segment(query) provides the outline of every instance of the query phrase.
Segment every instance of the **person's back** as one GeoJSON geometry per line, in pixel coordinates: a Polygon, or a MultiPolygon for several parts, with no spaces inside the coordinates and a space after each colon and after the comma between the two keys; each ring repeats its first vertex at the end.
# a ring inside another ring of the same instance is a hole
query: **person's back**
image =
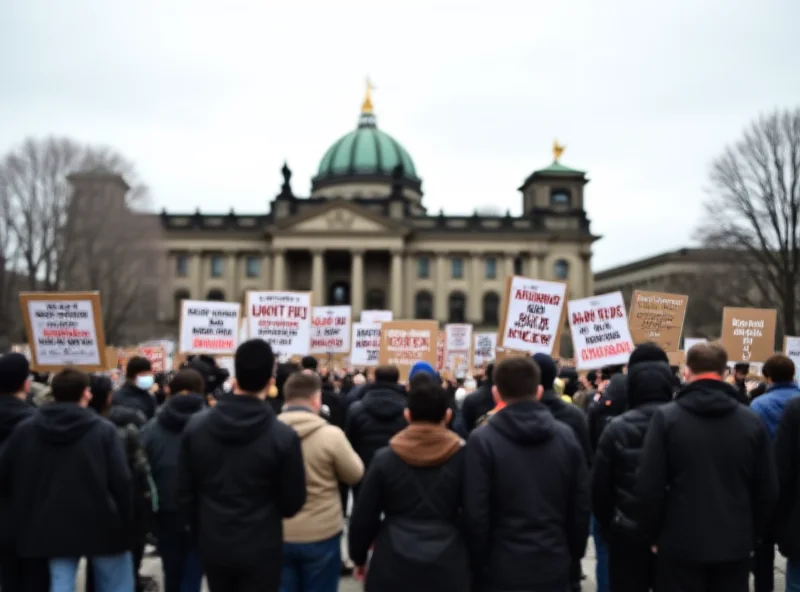
{"type": "Polygon", "coordinates": [[[194,416],[184,430],[179,461],[179,504],[197,538],[200,555],[204,565],[210,590],[216,592],[256,590],[270,592],[278,591],[281,570],[282,520],[297,513],[306,501],[304,468],[299,439],[292,429],[276,419],[274,412],[264,401],[271,376],[274,358],[269,344],[260,340],[251,340],[240,345],[235,358],[236,374],[234,396],[222,398],[214,408],[194,416]]]}
{"type": "Polygon", "coordinates": [[[440,386],[430,381],[423,381],[410,389],[406,416],[410,424],[391,439],[389,446],[376,454],[366,476],[350,522],[349,539],[350,554],[354,562],[363,569],[370,549],[374,544],[374,551],[368,569],[365,590],[385,592],[469,592],[470,586],[467,549],[461,530],[460,512],[462,501],[464,458],[463,441],[446,427],[452,414],[447,396],[440,386]]]}
{"type": "Polygon", "coordinates": [[[563,592],[570,585],[570,569],[574,558],[583,557],[589,531],[590,503],[586,459],[571,429],[555,419],[547,408],[537,401],[542,395],[538,366],[529,358],[515,357],[500,361],[494,371],[494,394],[508,404],[471,435],[467,446],[464,500],[464,520],[475,576],[488,592],[531,590],[542,592],[563,592]]]}
{"type": "Polygon", "coordinates": [[[766,428],[771,439],[775,438],[778,426],[785,407],[790,400],[800,395],[800,391],[797,384],[794,380],[795,374],[795,368],[791,358],[777,354],[768,358],[763,367],[762,372],[766,380],[766,389],[765,393],[753,399],[750,406],[753,411],[760,417],[766,428]]]}
{"type": "Polygon", "coordinates": [[[492,394],[492,379],[494,364],[487,365],[486,373],[484,379],[475,391],[468,395],[465,400],[462,407],[462,415],[465,430],[469,433],[477,427],[479,420],[492,410],[495,404],[492,394]]]}
{"type": "Polygon", "coordinates": [[[788,402],[780,421],[775,441],[775,453],[779,484],[779,501],[774,514],[775,538],[781,552],[787,559],[786,579],[787,589],[791,591],[800,589],[800,396],[788,402]]]}

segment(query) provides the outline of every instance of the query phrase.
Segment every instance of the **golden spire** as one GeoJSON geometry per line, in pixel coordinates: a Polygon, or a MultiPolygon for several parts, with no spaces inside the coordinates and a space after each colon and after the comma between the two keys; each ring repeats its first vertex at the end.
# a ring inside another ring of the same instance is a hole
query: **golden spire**
{"type": "Polygon", "coordinates": [[[554,162],[558,162],[566,147],[565,145],[560,145],[557,140],[554,140],[552,150],[553,150],[554,162]]]}
{"type": "Polygon", "coordinates": [[[371,91],[377,89],[370,80],[368,76],[366,79],[366,88],[365,97],[361,109],[361,113],[369,115],[373,114],[373,107],[371,99],[371,91]]]}

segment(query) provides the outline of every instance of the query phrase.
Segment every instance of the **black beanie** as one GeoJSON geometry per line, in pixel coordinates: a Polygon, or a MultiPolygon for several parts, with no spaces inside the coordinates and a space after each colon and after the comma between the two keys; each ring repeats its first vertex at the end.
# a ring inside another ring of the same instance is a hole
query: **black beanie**
{"type": "Polygon", "coordinates": [[[16,394],[24,385],[29,376],[30,368],[29,363],[26,357],[19,353],[10,353],[0,356],[0,394],[16,394]]]}
{"type": "Polygon", "coordinates": [[[552,389],[554,381],[557,376],[557,370],[555,362],[546,353],[534,354],[533,359],[539,367],[541,372],[541,384],[544,389],[552,389]]]}
{"type": "Polygon", "coordinates": [[[654,343],[650,342],[646,342],[637,346],[631,354],[628,363],[629,368],[639,363],[646,362],[663,362],[669,365],[669,359],[666,353],[661,347],[654,343]]]}

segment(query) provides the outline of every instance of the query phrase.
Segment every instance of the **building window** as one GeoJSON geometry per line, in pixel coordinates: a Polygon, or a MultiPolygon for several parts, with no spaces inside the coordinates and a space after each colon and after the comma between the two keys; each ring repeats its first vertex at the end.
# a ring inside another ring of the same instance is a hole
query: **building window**
{"type": "Polygon", "coordinates": [[[176,277],[181,278],[185,278],[189,276],[188,267],[188,256],[185,254],[177,254],[175,260],[175,271],[176,277]]]}
{"type": "Polygon", "coordinates": [[[515,275],[519,276],[523,275],[523,262],[521,257],[515,257],[513,262],[514,274],[515,275]]]}
{"type": "Polygon", "coordinates": [[[427,291],[421,291],[416,294],[415,299],[415,318],[427,320],[433,319],[433,297],[431,293],[427,291]]]}
{"type": "Polygon", "coordinates": [[[483,296],[482,311],[483,324],[488,325],[499,325],[499,302],[500,300],[498,294],[494,292],[488,292],[483,296]]]}
{"type": "Polygon", "coordinates": [[[260,261],[259,257],[255,256],[248,256],[245,261],[246,266],[245,272],[247,278],[255,278],[259,277],[260,273],[260,261]]]}
{"type": "Polygon", "coordinates": [[[453,258],[451,261],[451,273],[452,279],[463,279],[464,275],[464,267],[462,258],[453,258]]]}
{"type": "Polygon", "coordinates": [[[423,256],[418,258],[417,263],[417,274],[418,278],[423,279],[428,279],[430,276],[430,260],[427,256],[423,256]]]}
{"type": "Polygon", "coordinates": [[[558,280],[567,280],[569,276],[569,271],[570,269],[569,262],[563,259],[559,259],[554,263],[553,272],[554,278],[558,280]]]}
{"type": "Polygon", "coordinates": [[[183,289],[181,290],[177,290],[174,295],[174,318],[176,321],[180,319],[181,313],[182,301],[190,299],[190,294],[188,290],[183,289]]]}
{"type": "Polygon", "coordinates": [[[210,259],[210,270],[212,278],[221,278],[224,273],[224,258],[220,255],[212,255],[210,259]]]}
{"type": "Polygon", "coordinates": [[[466,323],[466,296],[461,292],[454,292],[450,294],[448,301],[448,323],[466,323]]]}
{"type": "Polygon", "coordinates": [[[372,289],[367,292],[366,297],[366,310],[385,310],[385,291],[378,289],[372,289]]]}
{"type": "Polygon", "coordinates": [[[554,189],[551,193],[550,198],[550,202],[551,206],[569,206],[571,202],[571,196],[569,191],[564,189],[554,189]]]}
{"type": "Polygon", "coordinates": [[[225,295],[223,291],[219,289],[213,289],[208,292],[206,299],[209,301],[225,301],[225,295]]]}
{"type": "Polygon", "coordinates": [[[493,257],[488,257],[485,262],[485,278],[491,280],[496,279],[497,275],[497,259],[493,257]]]}

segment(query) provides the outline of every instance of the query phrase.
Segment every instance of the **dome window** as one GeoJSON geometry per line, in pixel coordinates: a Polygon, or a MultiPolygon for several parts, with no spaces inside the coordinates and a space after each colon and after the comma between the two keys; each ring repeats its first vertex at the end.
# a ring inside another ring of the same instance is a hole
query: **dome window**
{"type": "Polygon", "coordinates": [[[571,206],[571,196],[569,191],[564,189],[554,189],[551,193],[550,198],[550,202],[551,206],[571,206]]]}

